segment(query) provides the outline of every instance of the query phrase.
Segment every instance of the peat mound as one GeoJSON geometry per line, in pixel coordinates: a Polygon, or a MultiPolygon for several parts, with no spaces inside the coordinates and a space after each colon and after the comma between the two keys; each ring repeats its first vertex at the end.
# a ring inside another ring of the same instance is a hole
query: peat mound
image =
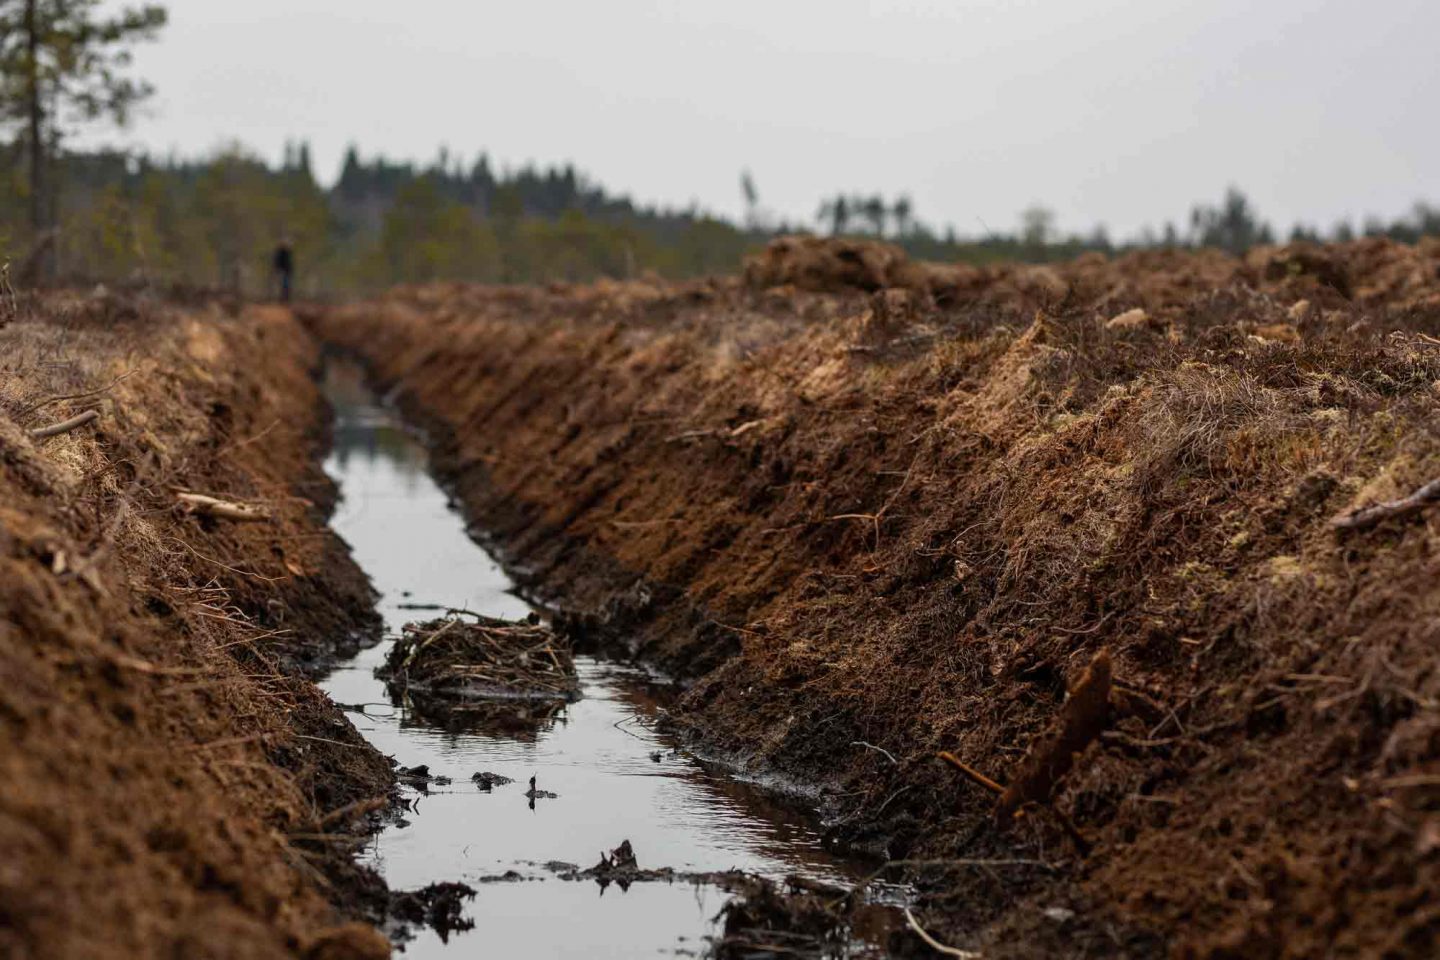
{"type": "Polygon", "coordinates": [[[1037,266],[902,265],[892,252],[803,239],[772,247],[741,281],[614,283],[540,290],[452,286],[409,289],[313,317],[321,336],[356,352],[437,441],[437,461],[469,515],[539,598],[564,609],[590,642],[644,658],[691,682],[670,719],[712,757],[813,790],[829,819],[828,842],[885,857],[925,892],[916,914],[939,942],[965,944],[989,956],[1433,956],[1440,945],[1440,717],[1435,624],[1440,623],[1440,536],[1432,484],[1440,474],[1440,244],[1357,243],[1257,250],[1243,260],[1214,251],[1158,251],[1037,266]]]}
{"type": "Polygon", "coordinates": [[[0,721],[0,955],[18,957],[376,957],[389,949],[374,927],[343,922],[383,908],[383,883],[354,863],[335,835],[362,833],[393,787],[388,766],[304,675],[375,633],[370,587],[324,522],[334,491],[317,464],[324,440],[323,406],[310,374],[317,348],[286,311],[189,304],[101,293],[37,295],[24,314],[0,331],[0,721]]]}

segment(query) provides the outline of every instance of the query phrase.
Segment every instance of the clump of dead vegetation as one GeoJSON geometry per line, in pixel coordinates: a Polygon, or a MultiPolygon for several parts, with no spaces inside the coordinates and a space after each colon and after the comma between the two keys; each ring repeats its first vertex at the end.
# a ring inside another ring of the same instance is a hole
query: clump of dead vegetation
{"type": "Polygon", "coordinates": [[[537,615],[518,622],[456,612],[449,617],[406,625],[388,653],[378,673],[392,695],[402,700],[418,697],[457,706],[480,701],[529,700],[567,702],[578,698],[579,689],[571,646],[565,638],[541,622],[537,615]]]}

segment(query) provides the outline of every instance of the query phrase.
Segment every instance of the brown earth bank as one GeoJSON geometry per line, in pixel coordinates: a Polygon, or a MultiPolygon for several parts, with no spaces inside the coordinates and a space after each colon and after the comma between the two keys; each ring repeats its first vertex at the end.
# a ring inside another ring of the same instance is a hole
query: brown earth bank
{"type": "Polygon", "coordinates": [[[445,472],[472,518],[537,594],[567,609],[571,623],[693,681],[675,717],[702,751],[783,781],[821,785],[833,842],[905,861],[926,895],[917,914],[931,934],[990,956],[1376,957],[1434,955],[1440,923],[1440,675],[1436,669],[1440,524],[1423,506],[1335,527],[1354,508],[1407,495],[1440,474],[1440,248],[1369,242],[1262,250],[1241,261],[1216,253],[1150,253],[1042,268],[915,265],[883,245],[796,239],[775,244],[738,278],[676,284],[640,281],[542,289],[429,286],[308,318],[324,338],[361,355],[407,410],[431,428],[445,472]],[[974,776],[935,759],[944,750],[974,776]]]}
{"type": "Polygon", "coordinates": [[[48,295],[18,304],[20,317],[0,330],[0,943],[4,957],[387,957],[389,944],[369,924],[386,893],[377,877],[353,865],[346,842],[393,790],[390,767],[304,675],[377,629],[369,585],[325,522],[335,491],[317,465],[325,438],[324,406],[311,375],[319,352],[288,311],[151,301],[98,293],[48,295]],[[54,437],[32,433],[91,410],[99,416],[54,437]]]}

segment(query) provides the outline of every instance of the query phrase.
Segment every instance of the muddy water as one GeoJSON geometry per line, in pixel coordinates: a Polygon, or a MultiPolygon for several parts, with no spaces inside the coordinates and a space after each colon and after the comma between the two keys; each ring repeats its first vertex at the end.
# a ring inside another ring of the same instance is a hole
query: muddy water
{"type": "MultiPolygon", "coordinates": [[[[549,716],[514,705],[498,717],[479,717],[463,725],[433,726],[404,706],[393,705],[374,673],[389,645],[389,639],[333,673],[323,685],[370,741],[405,767],[423,764],[454,782],[406,792],[414,811],[375,838],[363,853],[396,890],[461,879],[480,891],[467,907],[475,930],[451,935],[447,945],[428,930],[407,946],[407,957],[490,955],[549,957],[627,957],[703,955],[727,894],[715,887],[687,882],[633,884],[628,890],[560,879],[551,861],[592,866],[603,852],[629,839],[642,866],[700,872],[737,869],[777,879],[793,874],[846,886],[859,877],[856,868],[825,853],[811,821],[757,787],[707,769],[651,728],[661,701],[654,682],[636,670],[587,658],[577,659],[584,696],[549,716]],[[486,793],[469,780],[476,772],[492,772],[516,781],[486,793]],[[557,798],[527,802],[526,782],[532,775],[557,798]],[[524,879],[494,880],[512,870],[524,879]]],[[[381,593],[380,609],[392,636],[404,623],[437,615],[416,606],[435,605],[512,618],[528,613],[502,570],[465,533],[464,524],[428,473],[425,450],[363,386],[355,368],[331,361],[326,389],[337,412],[336,443],[325,467],[340,485],[342,500],[333,522],[381,593]]],[[[879,954],[858,933],[852,956],[879,954]]],[[[877,928],[887,926],[889,910],[877,905],[872,912],[877,928]]]]}

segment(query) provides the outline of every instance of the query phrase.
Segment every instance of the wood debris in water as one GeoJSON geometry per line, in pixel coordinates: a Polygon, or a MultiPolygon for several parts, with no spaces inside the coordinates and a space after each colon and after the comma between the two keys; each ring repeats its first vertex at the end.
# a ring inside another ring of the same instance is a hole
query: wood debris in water
{"type": "Polygon", "coordinates": [[[406,625],[378,673],[394,696],[404,696],[415,693],[451,701],[527,699],[566,701],[577,699],[579,689],[570,642],[534,617],[523,621],[511,621],[472,615],[471,621],[455,616],[406,625]]]}

